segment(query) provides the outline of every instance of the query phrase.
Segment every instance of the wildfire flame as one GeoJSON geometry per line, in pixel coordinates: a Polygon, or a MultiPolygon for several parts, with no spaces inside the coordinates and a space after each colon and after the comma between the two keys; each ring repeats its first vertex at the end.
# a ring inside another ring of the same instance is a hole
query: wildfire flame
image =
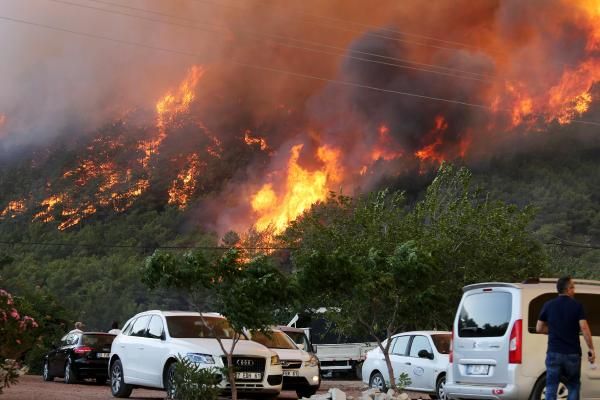
{"type": "Polygon", "coordinates": [[[397,146],[390,135],[389,127],[384,124],[381,124],[378,130],[378,140],[371,152],[371,160],[376,161],[374,160],[382,159],[387,161],[396,159],[402,156],[403,154],[402,150],[397,146]]]}
{"type": "Polygon", "coordinates": [[[245,143],[250,146],[251,145],[259,145],[261,150],[264,151],[268,149],[267,141],[263,138],[257,137],[253,137],[250,130],[246,130],[245,132],[244,139],[245,143]]]}
{"type": "Polygon", "coordinates": [[[172,183],[168,192],[169,196],[168,204],[177,206],[181,209],[185,208],[190,200],[196,189],[196,179],[203,165],[199,158],[198,154],[192,153],[187,158],[187,168],[179,173],[176,179],[172,183]]]}
{"type": "Polygon", "coordinates": [[[281,191],[276,190],[273,183],[265,183],[251,198],[252,208],[258,217],[254,225],[257,230],[262,231],[270,227],[277,233],[283,231],[287,225],[315,203],[326,199],[330,186],[342,180],[342,171],[339,165],[339,160],[341,155],[340,150],[326,146],[322,146],[317,149],[317,157],[323,165],[321,169],[310,171],[297,164],[304,145],[300,144],[292,147],[290,157],[288,162],[284,187],[281,191]]]}
{"type": "Polygon", "coordinates": [[[8,204],[0,214],[0,218],[5,218],[8,216],[14,218],[18,215],[23,213],[27,211],[27,206],[26,208],[25,200],[12,200],[8,204]]]}

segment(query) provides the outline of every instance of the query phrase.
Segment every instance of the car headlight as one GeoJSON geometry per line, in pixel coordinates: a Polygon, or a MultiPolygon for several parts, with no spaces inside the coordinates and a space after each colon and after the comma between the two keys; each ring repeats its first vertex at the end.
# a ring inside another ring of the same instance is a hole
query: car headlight
{"type": "Polygon", "coordinates": [[[279,355],[275,355],[271,356],[271,365],[278,365],[280,364],[280,360],[278,356],[279,355]]]}
{"type": "Polygon", "coordinates": [[[317,357],[315,355],[311,355],[309,359],[309,360],[304,362],[304,366],[309,367],[315,367],[319,365],[319,361],[317,357]]]}
{"type": "Polygon", "coordinates": [[[213,359],[212,355],[207,354],[195,353],[187,353],[186,355],[187,359],[194,363],[203,364],[215,364],[214,357],[213,359]]]}

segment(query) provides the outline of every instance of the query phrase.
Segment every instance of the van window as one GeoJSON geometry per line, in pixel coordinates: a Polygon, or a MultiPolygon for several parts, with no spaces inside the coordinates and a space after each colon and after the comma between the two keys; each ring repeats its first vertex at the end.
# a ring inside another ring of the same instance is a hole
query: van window
{"type": "Polygon", "coordinates": [[[511,293],[505,292],[485,292],[472,294],[465,297],[459,316],[458,327],[458,335],[461,337],[499,337],[504,335],[510,323],[512,311],[512,297],[511,293]]]}
{"type": "MultiPolygon", "coordinates": [[[[586,316],[592,335],[600,336],[600,294],[575,293],[575,299],[583,304],[584,309],[586,316]]],[[[531,333],[536,333],[536,324],[543,306],[546,301],[556,298],[557,293],[546,293],[534,298],[529,304],[528,327],[528,331],[531,333]]]]}

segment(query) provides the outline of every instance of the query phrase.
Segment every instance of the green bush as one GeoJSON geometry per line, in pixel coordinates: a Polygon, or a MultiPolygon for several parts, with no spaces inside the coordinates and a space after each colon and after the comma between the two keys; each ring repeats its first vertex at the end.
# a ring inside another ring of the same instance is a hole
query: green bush
{"type": "Polygon", "coordinates": [[[223,375],[221,371],[215,368],[206,369],[201,367],[184,357],[179,357],[176,364],[173,384],[174,388],[174,398],[177,400],[216,400],[220,391],[217,386],[221,380],[223,375]]]}

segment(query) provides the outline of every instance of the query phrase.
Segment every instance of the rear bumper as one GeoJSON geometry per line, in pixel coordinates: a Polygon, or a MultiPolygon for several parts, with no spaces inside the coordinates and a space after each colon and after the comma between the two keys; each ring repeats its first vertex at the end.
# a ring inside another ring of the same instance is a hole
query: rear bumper
{"type": "Polygon", "coordinates": [[[90,360],[80,359],[73,362],[73,370],[77,376],[81,378],[90,377],[108,377],[108,359],[104,360],[90,360]]]}
{"type": "Polygon", "coordinates": [[[527,399],[529,395],[529,392],[525,393],[523,389],[514,384],[510,384],[502,386],[471,385],[451,383],[447,382],[445,388],[446,393],[449,399],[487,399],[510,400],[520,400],[527,399]]]}

